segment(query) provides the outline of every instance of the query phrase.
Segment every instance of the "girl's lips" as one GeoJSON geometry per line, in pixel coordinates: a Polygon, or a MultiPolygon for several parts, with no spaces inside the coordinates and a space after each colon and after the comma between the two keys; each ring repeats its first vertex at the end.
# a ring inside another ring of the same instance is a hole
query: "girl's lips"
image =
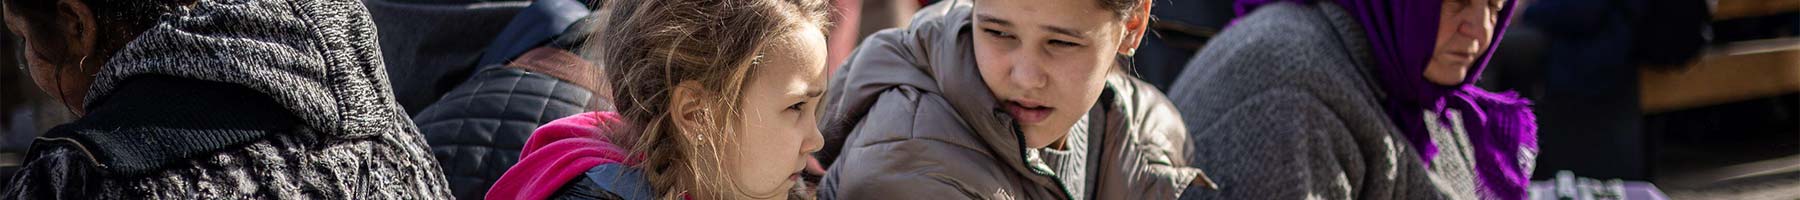
{"type": "Polygon", "coordinates": [[[1003,105],[1003,110],[1012,115],[1019,124],[1034,124],[1042,122],[1048,118],[1055,108],[1045,107],[1038,103],[1029,101],[1014,101],[1008,100],[1003,105]]]}

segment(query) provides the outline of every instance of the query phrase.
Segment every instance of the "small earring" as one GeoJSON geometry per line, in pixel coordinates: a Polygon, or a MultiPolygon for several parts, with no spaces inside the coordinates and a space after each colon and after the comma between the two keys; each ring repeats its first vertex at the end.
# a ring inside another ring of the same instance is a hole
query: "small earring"
{"type": "Polygon", "coordinates": [[[760,66],[762,63],[764,59],[764,54],[760,53],[759,53],[755,55],[751,61],[751,65],[754,66],[760,66]]]}
{"type": "Polygon", "coordinates": [[[1138,48],[1129,48],[1125,55],[1128,57],[1133,56],[1134,56],[1137,49],[1138,48]]]}

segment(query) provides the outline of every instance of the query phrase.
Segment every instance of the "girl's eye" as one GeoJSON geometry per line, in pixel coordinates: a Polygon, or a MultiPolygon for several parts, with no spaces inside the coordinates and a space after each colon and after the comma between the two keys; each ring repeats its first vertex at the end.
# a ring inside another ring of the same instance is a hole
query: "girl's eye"
{"type": "Polygon", "coordinates": [[[794,104],[787,107],[788,110],[799,111],[803,111],[805,107],[804,107],[806,104],[806,102],[801,102],[794,104]]]}
{"type": "Polygon", "coordinates": [[[1078,47],[1082,46],[1081,44],[1077,43],[1060,40],[1051,40],[1048,42],[1051,46],[1062,47],[1078,47]]]}
{"type": "Polygon", "coordinates": [[[989,29],[982,29],[983,31],[984,32],[992,36],[1007,39],[1011,39],[1015,37],[1009,33],[1003,32],[997,30],[989,29]]]}

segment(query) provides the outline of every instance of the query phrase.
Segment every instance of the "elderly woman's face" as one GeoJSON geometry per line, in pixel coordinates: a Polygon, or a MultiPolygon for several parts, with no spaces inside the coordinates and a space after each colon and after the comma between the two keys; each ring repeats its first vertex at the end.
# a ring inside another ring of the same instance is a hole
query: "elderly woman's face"
{"type": "Polygon", "coordinates": [[[1444,0],[1442,6],[1434,51],[1424,73],[1425,78],[1432,83],[1449,86],[1462,83],[1466,78],[1469,69],[1479,57],[1491,44],[1497,19],[1501,15],[1500,10],[1508,4],[1508,0],[1444,0]]]}

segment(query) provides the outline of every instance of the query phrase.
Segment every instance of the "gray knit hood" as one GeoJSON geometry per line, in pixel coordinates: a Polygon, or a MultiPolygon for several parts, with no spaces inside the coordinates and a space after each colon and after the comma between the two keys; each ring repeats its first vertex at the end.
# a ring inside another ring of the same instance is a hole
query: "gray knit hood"
{"type": "Polygon", "coordinates": [[[416,133],[416,127],[402,122],[409,121],[394,101],[378,49],[375,28],[361,2],[353,0],[199,0],[193,4],[163,14],[158,22],[114,54],[96,77],[87,97],[85,108],[94,108],[96,103],[118,87],[125,79],[136,75],[157,74],[241,85],[268,95],[305,122],[307,127],[337,138],[356,138],[394,130],[416,133]]]}

